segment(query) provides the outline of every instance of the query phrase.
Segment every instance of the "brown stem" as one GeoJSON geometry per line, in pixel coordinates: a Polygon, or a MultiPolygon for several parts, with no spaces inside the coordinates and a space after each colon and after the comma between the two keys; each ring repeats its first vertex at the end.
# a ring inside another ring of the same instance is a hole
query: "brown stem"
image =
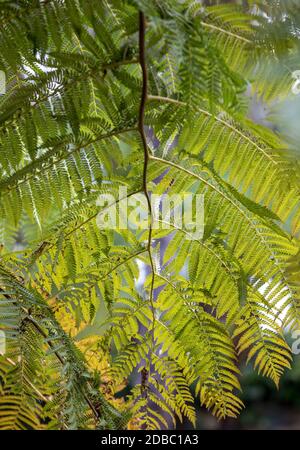
{"type": "MultiPolygon", "coordinates": [[[[145,108],[148,96],[148,77],[146,61],[145,40],[146,23],[144,14],[140,11],[139,16],[139,58],[142,71],[142,89],[139,113],[138,128],[141,138],[143,146],[144,154],[143,179],[143,190],[147,201],[148,209],[148,218],[150,218],[147,247],[152,275],[149,297],[149,301],[152,314],[151,344],[149,350],[149,370],[144,367],[141,374],[141,394],[147,404],[148,392],[148,386],[151,370],[151,356],[154,351],[155,345],[154,331],[155,329],[155,311],[153,297],[155,270],[151,249],[152,249],[152,225],[153,220],[152,207],[150,197],[148,190],[148,182],[147,178],[148,166],[150,159],[150,155],[147,143],[144,126],[144,122],[145,108]]],[[[145,405],[143,408],[146,415],[147,405],[145,405]]]]}
{"type": "Polygon", "coordinates": [[[138,129],[140,133],[143,145],[144,155],[143,180],[143,189],[148,205],[148,211],[150,218],[148,238],[147,249],[149,257],[152,275],[152,279],[150,289],[150,295],[149,299],[151,306],[153,318],[152,331],[152,344],[154,350],[154,337],[155,313],[153,299],[154,277],[155,272],[151,249],[152,247],[152,224],[153,218],[152,211],[152,207],[147,184],[148,184],[147,175],[148,165],[150,160],[150,156],[145,133],[144,126],[144,122],[145,108],[148,96],[148,75],[146,62],[145,39],[146,23],[144,14],[140,11],[139,16],[139,58],[142,71],[142,89],[138,123],[138,129]]]}

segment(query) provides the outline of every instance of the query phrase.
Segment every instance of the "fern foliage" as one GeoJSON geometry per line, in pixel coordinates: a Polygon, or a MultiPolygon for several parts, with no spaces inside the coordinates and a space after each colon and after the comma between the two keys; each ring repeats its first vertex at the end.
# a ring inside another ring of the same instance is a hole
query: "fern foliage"
{"type": "Polygon", "coordinates": [[[195,397],[218,418],[237,417],[243,407],[240,397],[240,355],[278,386],[281,375],[293,360],[283,332],[300,326],[299,268],[297,263],[300,220],[298,162],[281,136],[249,119],[247,89],[260,94],[269,102],[287,93],[292,83],[286,61],[294,65],[300,38],[295,31],[299,17],[293,7],[277,2],[221,2],[126,0],[72,0],[32,1],[0,1],[0,68],[6,75],[6,93],[0,97],[0,326],[6,337],[6,352],[0,356],[0,429],[169,428],[185,418],[196,425],[195,397]],[[142,216],[149,219],[146,226],[111,229],[98,227],[99,213],[105,214],[111,207],[136,198],[143,198],[142,216]],[[186,227],[173,221],[178,200],[183,193],[203,196],[204,234],[193,239],[186,227]],[[171,195],[175,203],[169,218],[150,204],[152,196],[171,195]],[[284,45],[272,36],[285,16],[284,45]],[[117,199],[115,204],[98,205],[99,195],[117,199]],[[114,395],[126,385],[130,392],[121,402],[114,395]],[[285,67],[270,79],[269,67],[285,67]]]}

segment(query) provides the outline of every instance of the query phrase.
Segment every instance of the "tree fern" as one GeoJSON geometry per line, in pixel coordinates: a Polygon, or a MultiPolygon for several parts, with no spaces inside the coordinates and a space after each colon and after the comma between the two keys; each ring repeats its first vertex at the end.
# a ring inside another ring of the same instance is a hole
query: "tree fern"
{"type": "Polygon", "coordinates": [[[0,97],[0,246],[0,325],[6,336],[6,353],[0,356],[0,429],[157,428],[176,427],[176,421],[186,419],[196,425],[195,397],[218,418],[236,417],[244,406],[240,398],[240,353],[278,387],[282,372],[291,366],[291,355],[283,331],[299,327],[300,319],[298,276],[299,190],[299,164],[280,135],[248,119],[247,86],[270,102],[287,93],[291,86],[290,74],[297,57],[299,38],[294,32],[300,19],[296,10],[280,3],[279,9],[262,1],[225,5],[220,2],[169,1],[72,0],[34,1],[0,2],[0,69],[5,73],[6,93],[0,97]],[[204,234],[193,239],[189,230],[174,221],[174,206],[168,218],[152,204],[153,195],[178,195],[187,193],[204,197],[204,234]],[[147,226],[113,229],[99,229],[99,215],[141,196],[144,200],[143,215],[149,219],[147,226]],[[283,48],[273,36],[279,21],[287,15],[283,48]],[[114,395],[128,384],[131,393],[120,401],[114,395]],[[271,80],[265,62],[281,68],[271,80]],[[99,205],[100,194],[116,199],[113,204],[99,205]],[[120,186],[126,194],[118,198],[120,186]]]}

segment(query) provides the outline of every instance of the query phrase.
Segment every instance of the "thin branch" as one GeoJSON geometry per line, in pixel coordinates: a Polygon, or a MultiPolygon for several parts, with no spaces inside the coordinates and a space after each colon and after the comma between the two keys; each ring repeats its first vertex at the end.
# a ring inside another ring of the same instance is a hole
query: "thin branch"
{"type": "Polygon", "coordinates": [[[155,277],[154,263],[152,255],[152,232],[153,220],[152,207],[150,197],[148,190],[148,183],[147,174],[150,157],[144,127],[144,120],[145,110],[148,94],[148,75],[146,61],[145,39],[146,23],[144,14],[140,11],[139,16],[139,58],[142,71],[142,89],[140,107],[139,112],[138,129],[140,133],[143,145],[144,155],[143,178],[143,189],[148,205],[148,216],[150,218],[147,249],[151,268],[152,276],[149,298],[152,312],[152,341],[153,351],[155,344],[154,338],[155,318],[155,313],[153,297],[154,285],[154,275],[155,277]]]}
{"type": "Polygon", "coordinates": [[[202,21],[201,24],[204,27],[209,28],[217,32],[218,33],[222,33],[226,34],[231,37],[235,39],[239,40],[247,44],[253,44],[253,41],[244,37],[245,36],[238,35],[237,33],[233,33],[228,30],[227,30],[224,28],[219,27],[213,24],[202,21]]]}
{"type": "Polygon", "coordinates": [[[180,106],[184,106],[188,105],[184,102],[168,97],[152,95],[148,95],[148,100],[151,101],[155,101],[167,103],[171,103],[176,104],[180,106]]]}
{"type": "Polygon", "coordinates": [[[139,63],[139,59],[133,59],[129,60],[123,59],[125,60],[122,60],[114,62],[108,64],[104,64],[102,67],[102,69],[111,70],[113,70],[121,66],[126,65],[137,64],[139,63]]]}

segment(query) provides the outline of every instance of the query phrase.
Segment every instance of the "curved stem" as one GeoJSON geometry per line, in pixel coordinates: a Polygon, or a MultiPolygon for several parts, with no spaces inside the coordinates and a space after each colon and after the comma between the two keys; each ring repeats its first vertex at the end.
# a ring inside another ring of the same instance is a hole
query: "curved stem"
{"type": "MultiPolygon", "coordinates": [[[[143,179],[143,191],[147,201],[148,207],[148,217],[150,218],[147,247],[152,275],[152,278],[150,288],[149,300],[152,312],[152,329],[151,333],[152,341],[150,355],[154,351],[155,343],[154,335],[155,323],[155,313],[153,297],[154,285],[154,275],[155,277],[154,263],[152,255],[152,232],[153,220],[152,207],[150,197],[148,190],[148,184],[147,173],[150,156],[145,133],[144,126],[144,122],[145,108],[148,97],[148,75],[146,62],[145,39],[146,23],[144,14],[140,11],[139,16],[139,60],[142,71],[142,89],[138,123],[138,130],[139,130],[143,146],[144,154],[143,179]]],[[[145,396],[147,396],[146,386],[147,382],[147,375],[145,371],[143,374],[142,386],[145,396]]],[[[151,363],[149,363],[149,369],[151,369],[151,363]]]]}

